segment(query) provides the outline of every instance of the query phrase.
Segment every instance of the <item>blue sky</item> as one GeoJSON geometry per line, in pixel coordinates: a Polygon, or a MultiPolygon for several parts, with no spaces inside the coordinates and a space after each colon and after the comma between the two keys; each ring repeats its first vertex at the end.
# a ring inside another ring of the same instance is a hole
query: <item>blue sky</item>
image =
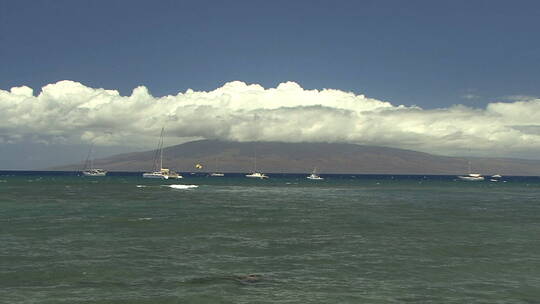
{"type": "Polygon", "coordinates": [[[439,154],[532,158],[538,159],[540,144],[540,35],[538,29],[540,1],[280,1],[250,1],[32,0],[0,0],[0,168],[39,168],[81,160],[90,144],[95,144],[97,156],[153,148],[163,121],[167,121],[166,146],[201,138],[231,140],[345,142],[410,149],[439,154]]]}
{"type": "Polygon", "coordinates": [[[445,107],[454,104],[482,106],[487,102],[515,95],[539,96],[538,75],[540,68],[540,43],[537,20],[540,15],[540,2],[534,1],[169,1],[1,1],[0,36],[2,46],[0,50],[0,89],[26,85],[38,90],[44,85],[65,79],[77,81],[89,86],[119,90],[123,94],[129,94],[137,85],[145,85],[154,96],[175,94],[188,88],[196,90],[212,90],[230,81],[237,80],[272,87],[284,81],[294,81],[309,89],[331,88],[349,91],[398,104],[418,105],[424,108],[445,107]]]}

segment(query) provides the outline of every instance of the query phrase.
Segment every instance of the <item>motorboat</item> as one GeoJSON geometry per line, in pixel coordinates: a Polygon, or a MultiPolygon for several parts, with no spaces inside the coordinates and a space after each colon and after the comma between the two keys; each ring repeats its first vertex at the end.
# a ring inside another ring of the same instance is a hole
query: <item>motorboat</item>
{"type": "Polygon", "coordinates": [[[251,178],[257,178],[262,179],[269,178],[268,176],[263,173],[257,172],[253,172],[253,173],[245,175],[246,177],[251,178]]]}

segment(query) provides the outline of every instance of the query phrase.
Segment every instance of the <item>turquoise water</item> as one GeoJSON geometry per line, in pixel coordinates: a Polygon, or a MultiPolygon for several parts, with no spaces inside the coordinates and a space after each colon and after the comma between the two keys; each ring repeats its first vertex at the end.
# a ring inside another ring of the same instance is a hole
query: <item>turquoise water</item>
{"type": "Polygon", "coordinates": [[[0,179],[0,303],[540,303],[540,178],[506,178],[506,182],[461,182],[449,177],[398,176],[329,176],[325,181],[309,181],[302,176],[290,175],[271,176],[270,180],[252,180],[239,176],[216,178],[188,175],[183,180],[168,182],[146,180],[134,175],[119,175],[102,178],[89,178],[49,173],[2,173],[0,179]],[[171,184],[196,185],[196,189],[173,189],[171,184]],[[242,280],[246,274],[257,274],[259,279],[253,282],[242,280]]]}

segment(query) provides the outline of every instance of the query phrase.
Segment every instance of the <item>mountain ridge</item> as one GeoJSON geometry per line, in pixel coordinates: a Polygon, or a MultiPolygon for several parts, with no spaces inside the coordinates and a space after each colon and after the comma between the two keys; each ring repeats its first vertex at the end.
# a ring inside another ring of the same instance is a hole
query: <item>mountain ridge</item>
{"type": "MultiPolygon", "coordinates": [[[[254,170],[254,160],[256,155],[258,171],[269,173],[301,173],[310,172],[316,166],[320,173],[355,174],[438,174],[442,175],[465,174],[468,169],[468,161],[472,162],[473,171],[488,175],[492,174],[515,175],[540,175],[540,160],[530,160],[506,158],[472,158],[441,156],[417,151],[385,147],[340,143],[295,143],[273,142],[231,142],[215,140],[198,140],[164,148],[163,153],[163,163],[165,167],[182,172],[209,172],[213,171],[230,172],[250,172],[254,170]],[[199,170],[194,167],[195,164],[203,164],[203,169],[199,170]]],[[[155,150],[119,154],[95,160],[95,166],[111,171],[150,171],[152,167],[155,150]]],[[[51,170],[79,170],[81,163],[47,168],[51,170]]]]}

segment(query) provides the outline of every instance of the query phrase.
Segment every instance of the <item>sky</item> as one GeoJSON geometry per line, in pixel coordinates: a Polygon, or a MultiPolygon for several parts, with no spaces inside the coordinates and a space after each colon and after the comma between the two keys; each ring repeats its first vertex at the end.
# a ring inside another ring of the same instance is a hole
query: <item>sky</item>
{"type": "Polygon", "coordinates": [[[540,159],[540,58],[540,36],[537,30],[540,2],[534,1],[235,1],[126,1],[0,0],[0,169],[32,169],[81,160],[93,142],[97,156],[154,148],[160,128],[166,126],[166,144],[172,145],[194,139],[205,138],[242,141],[255,140],[347,142],[410,149],[439,154],[530,158],[540,159]]]}

